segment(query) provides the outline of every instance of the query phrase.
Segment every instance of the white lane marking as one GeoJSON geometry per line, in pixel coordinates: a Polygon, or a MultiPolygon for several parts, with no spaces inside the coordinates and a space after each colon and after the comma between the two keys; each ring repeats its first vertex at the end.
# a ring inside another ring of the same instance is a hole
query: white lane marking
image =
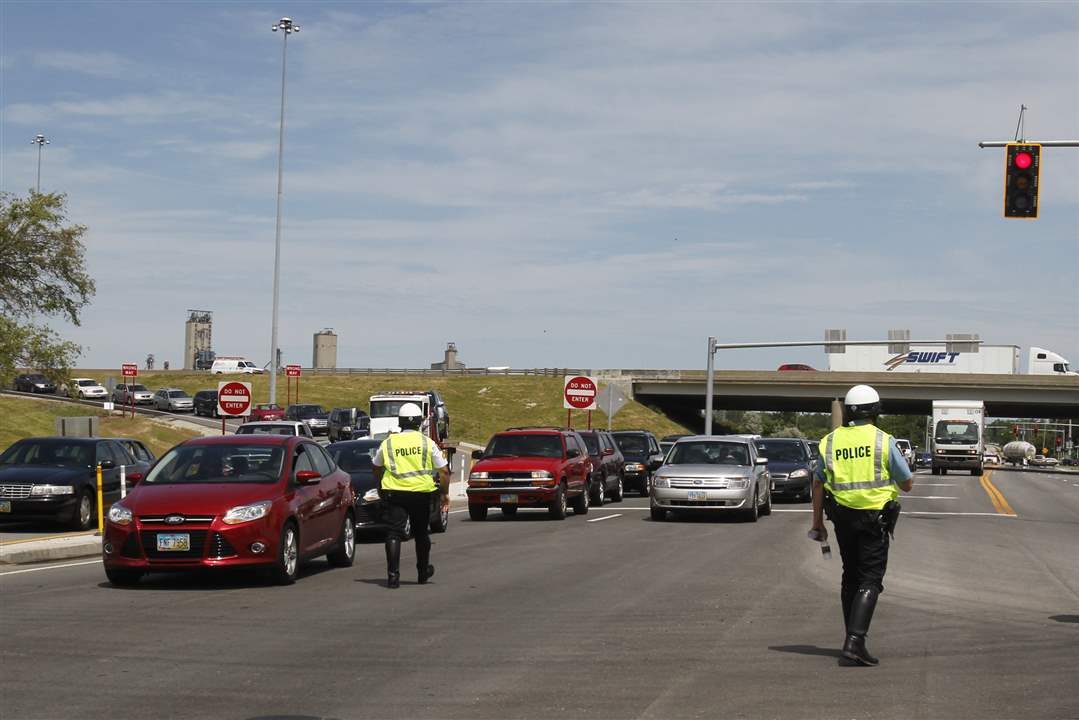
{"type": "Polygon", "coordinates": [[[589,523],[604,521],[605,520],[619,517],[623,516],[620,513],[611,515],[600,517],[588,520],[589,523]]]}
{"type": "Polygon", "coordinates": [[[65,568],[95,564],[99,564],[103,561],[97,558],[96,560],[50,566],[17,570],[0,573],[0,576],[4,576],[41,571],[65,568]]]}
{"type": "Polygon", "coordinates": [[[958,498],[954,496],[926,496],[908,495],[903,498],[904,500],[911,499],[929,499],[942,500],[940,499],[953,500],[958,498]]]}
{"type": "Polygon", "coordinates": [[[453,510],[448,512],[449,515],[465,512],[467,512],[467,508],[465,509],[453,510]]]}

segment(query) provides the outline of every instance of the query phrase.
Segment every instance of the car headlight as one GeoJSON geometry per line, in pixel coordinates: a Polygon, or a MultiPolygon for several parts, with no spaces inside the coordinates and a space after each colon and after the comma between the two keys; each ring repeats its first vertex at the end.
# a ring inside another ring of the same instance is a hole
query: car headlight
{"type": "Polygon", "coordinates": [[[118,503],[111,505],[108,514],[108,518],[109,522],[121,526],[130,524],[132,521],[132,511],[128,508],[118,503]]]}
{"type": "Polygon", "coordinates": [[[234,525],[259,519],[267,515],[273,503],[267,500],[247,505],[239,506],[229,509],[221,520],[226,524],[234,525]]]}
{"type": "Polygon", "coordinates": [[[788,475],[789,479],[798,479],[805,478],[809,476],[809,471],[805,469],[796,469],[788,475]]]}
{"type": "Polygon", "coordinates": [[[644,465],[641,463],[637,463],[633,462],[631,463],[625,463],[624,469],[629,472],[640,472],[644,470],[644,465]]]}
{"type": "Polygon", "coordinates": [[[969,453],[970,454],[975,455],[978,453],[977,449],[973,449],[973,448],[968,451],[969,453]]]}
{"type": "Polygon", "coordinates": [[[53,485],[46,484],[42,485],[34,485],[31,490],[31,496],[43,496],[70,495],[74,494],[74,487],[70,485],[53,485]]]}
{"type": "Polygon", "coordinates": [[[729,489],[742,490],[748,487],[749,483],[748,479],[744,478],[733,478],[728,481],[728,485],[729,489]]]}
{"type": "Polygon", "coordinates": [[[344,432],[351,432],[352,428],[351,427],[346,425],[347,426],[342,426],[341,431],[344,432]]]}
{"type": "Polygon", "coordinates": [[[657,488],[670,488],[670,479],[666,477],[655,477],[653,482],[653,486],[657,488]]]}
{"type": "Polygon", "coordinates": [[[942,449],[937,449],[935,453],[943,455],[946,452],[942,449]]]}
{"type": "Polygon", "coordinates": [[[531,479],[550,479],[554,476],[548,471],[531,471],[531,479]]]}
{"type": "Polygon", "coordinates": [[[474,472],[471,472],[469,476],[469,480],[487,480],[489,477],[489,473],[485,471],[478,471],[474,472]]]}

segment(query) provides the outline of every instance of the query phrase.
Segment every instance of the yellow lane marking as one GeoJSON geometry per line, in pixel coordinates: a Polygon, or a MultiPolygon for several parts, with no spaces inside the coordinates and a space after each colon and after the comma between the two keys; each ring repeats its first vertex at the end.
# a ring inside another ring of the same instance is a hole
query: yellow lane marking
{"type": "Polygon", "coordinates": [[[981,476],[980,481],[983,488],[989,497],[994,507],[999,514],[1015,515],[1016,514],[1001,492],[992,483],[990,479],[993,470],[988,470],[981,476]]]}
{"type": "Polygon", "coordinates": [[[76,532],[56,534],[38,536],[24,539],[8,540],[0,541],[0,545],[4,546],[57,538],[74,537],[89,535],[95,535],[97,531],[86,531],[82,532],[76,532]]]}

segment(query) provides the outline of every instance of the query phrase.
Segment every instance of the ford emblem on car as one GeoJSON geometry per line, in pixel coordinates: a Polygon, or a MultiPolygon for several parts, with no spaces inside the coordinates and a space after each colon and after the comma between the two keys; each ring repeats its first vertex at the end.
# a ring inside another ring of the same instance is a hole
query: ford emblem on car
{"type": "Polygon", "coordinates": [[[183,515],[174,514],[164,517],[164,522],[168,524],[180,524],[184,523],[185,519],[183,515]]]}
{"type": "Polygon", "coordinates": [[[701,485],[703,481],[700,479],[696,479],[693,481],[694,485],[701,485]]]}

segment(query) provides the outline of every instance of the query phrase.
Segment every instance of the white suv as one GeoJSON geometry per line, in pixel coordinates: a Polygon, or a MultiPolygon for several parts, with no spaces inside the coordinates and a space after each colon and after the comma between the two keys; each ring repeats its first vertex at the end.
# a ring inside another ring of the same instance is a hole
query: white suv
{"type": "Polygon", "coordinates": [[[313,438],[312,432],[306,422],[281,420],[283,421],[257,421],[244,423],[237,428],[236,434],[269,434],[313,438]]]}

